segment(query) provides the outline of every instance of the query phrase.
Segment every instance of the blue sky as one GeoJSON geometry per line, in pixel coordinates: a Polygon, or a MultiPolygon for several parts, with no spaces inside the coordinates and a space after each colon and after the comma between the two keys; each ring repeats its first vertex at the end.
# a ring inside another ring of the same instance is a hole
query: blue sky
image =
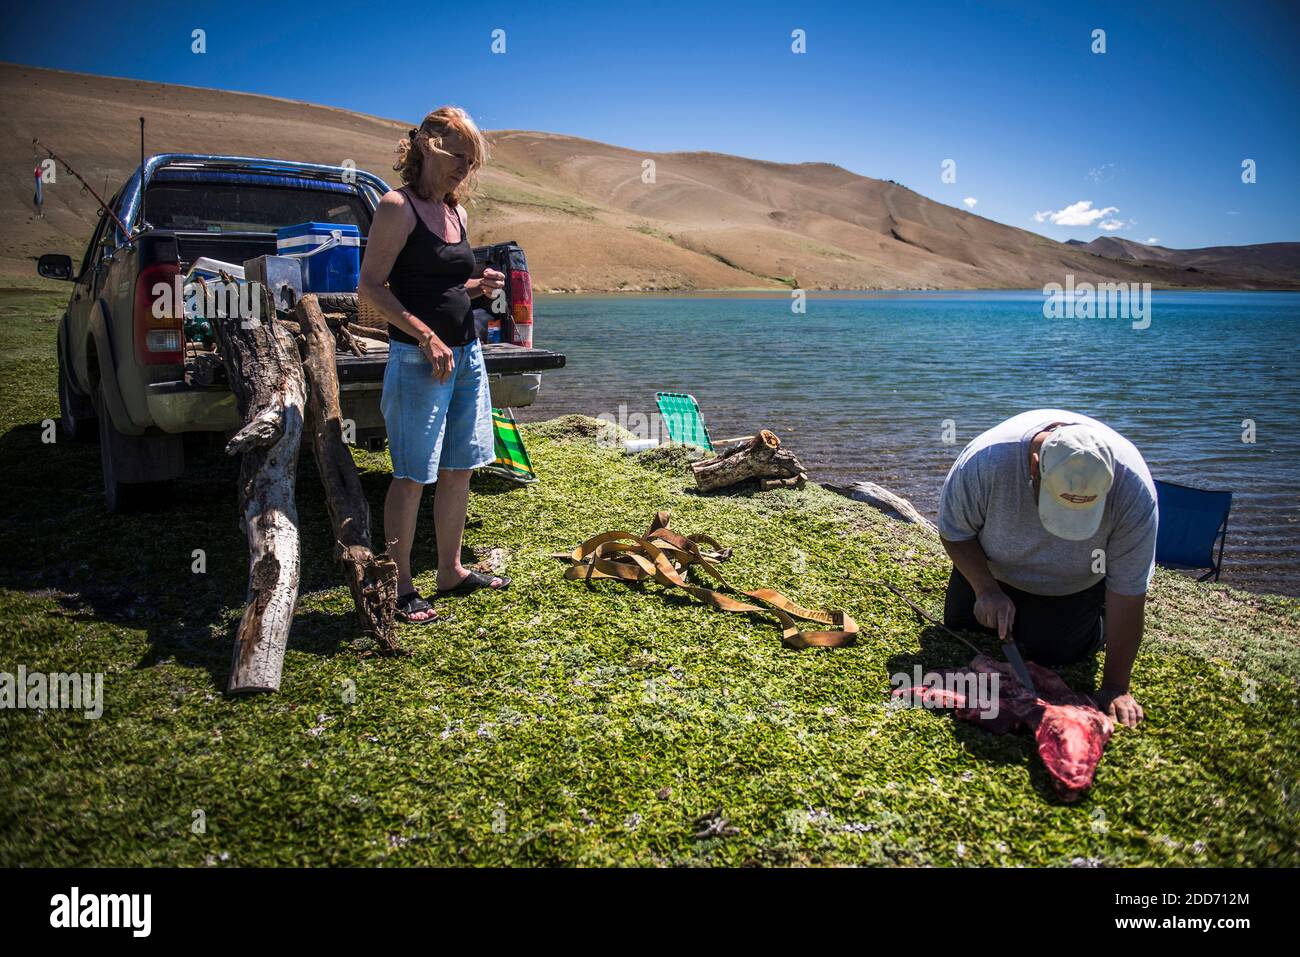
{"type": "Polygon", "coordinates": [[[1176,247],[1300,240],[1300,14],[1291,2],[1009,3],[759,3],[701,7],[670,2],[419,4],[228,2],[197,7],[143,2],[106,7],[77,1],[53,7],[29,4],[12,10],[0,46],[0,59],[33,65],[282,96],[411,121],[442,102],[463,105],[486,127],[555,131],[649,151],[710,150],[785,162],[822,161],[903,184],[951,206],[973,197],[975,213],[1059,239],[1092,239],[1112,224],[1110,235],[1176,247]],[[207,30],[207,53],[191,53],[191,30],[207,30]],[[505,29],[506,54],[491,52],[492,30],[505,29]],[[791,52],[794,29],[806,30],[806,54],[791,52]],[[1091,52],[1093,29],[1105,29],[1106,53],[1091,52]],[[1257,183],[1242,183],[1244,159],[1255,160],[1257,183]],[[945,159],[956,162],[956,183],[940,180],[945,159]]]}

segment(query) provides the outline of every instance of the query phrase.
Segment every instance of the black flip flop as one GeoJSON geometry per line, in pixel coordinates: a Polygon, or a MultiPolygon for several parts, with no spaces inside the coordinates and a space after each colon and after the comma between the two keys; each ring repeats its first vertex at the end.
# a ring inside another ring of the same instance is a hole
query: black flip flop
{"type": "Polygon", "coordinates": [[[433,607],[417,592],[412,592],[397,599],[396,608],[396,616],[405,623],[416,625],[426,625],[441,620],[436,613],[426,618],[420,619],[414,619],[409,616],[422,612],[433,611],[433,607]]]}
{"type": "Polygon", "coordinates": [[[495,591],[504,591],[511,583],[511,579],[501,574],[486,575],[478,571],[471,569],[461,582],[449,589],[439,589],[436,594],[449,596],[454,595],[466,595],[483,588],[495,591]],[[502,584],[498,586],[493,586],[491,581],[495,578],[501,580],[502,584]]]}

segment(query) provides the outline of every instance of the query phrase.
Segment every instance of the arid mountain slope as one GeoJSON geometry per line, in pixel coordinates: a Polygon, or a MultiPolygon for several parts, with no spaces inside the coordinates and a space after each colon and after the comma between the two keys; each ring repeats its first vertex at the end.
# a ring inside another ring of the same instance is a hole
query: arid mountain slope
{"type": "Polygon", "coordinates": [[[1237,246],[1222,246],[1193,249],[1172,249],[1111,236],[1102,236],[1088,243],[1072,240],[1066,243],[1094,254],[1114,259],[1156,263],[1187,269],[1239,276],[1266,281],[1293,282],[1300,274],[1300,242],[1272,243],[1237,246]]]}
{"type": "MultiPolygon", "coordinates": [[[[650,154],[559,134],[508,130],[491,132],[492,158],[471,211],[471,236],[476,243],[515,238],[525,247],[539,290],[734,289],[818,289],[1036,287],[1073,273],[1077,280],[1149,281],[1158,285],[1300,286],[1300,271],[1291,258],[1253,276],[1239,271],[1250,253],[1200,250],[1209,257],[1195,264],[1133,256],[1109,258],[937,203],[895,183],[863,177],[827,163],[780,164],[708,152],[650,154]],[[1218,262],[1239,272],[1225,277],[1215,273],[1218,262]],[[644,174],[646,160],[653,160],[653,183],[644,174]]],[[[264,156],[336,164],[348,159],[392,182],[393,147],[409,124],[290,100],[0,64],[0,96],[6,104],[0,123],[0,157],[9,173],[0,189],[4,244],[0,245],[0,273],[29,277],[35,255],[56,250],[80,255],[96,217],[95,202],[66,174],[46,190],[46,218],[35,217],[31,203],[34,136],[55,149],[98,189],[115,190],[138,163],[137,117],[146,116],[148,152],[206,152],[264,156]]]]}

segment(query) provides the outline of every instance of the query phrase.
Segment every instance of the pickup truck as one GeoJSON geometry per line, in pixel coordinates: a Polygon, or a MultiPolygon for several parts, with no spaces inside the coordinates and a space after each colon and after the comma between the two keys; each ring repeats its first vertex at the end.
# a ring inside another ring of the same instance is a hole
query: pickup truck
{"type": "MultiPolygon", "coordinates": [[[[183,308],[155,319],[153,290],[158,283],[171,284],[201,257],[237,264],[276,251],[276,229],[310,221],[355,225],[360,230],[362,251],[375,208],[388,187],[381,178],[360,169],[256,158],[199,154],[162,154],[146,159],[106,205],[78,268],[68,255],[46,254],[37,261],[40,276],[73,282],[73,294],[57,328],[60,428],[68,439],[100,442],[104,490],[110,511],[128,510],[155,500],[184,470],[187,433],[231,433],[242,425],[229,386],[190,375],[191,343],[187,343],[183,308]]],[[[379,400],[388,352],[382,342],[362,356],[340,353],[337,364],[342,415],[354,423],[355,443],[376,450],[385,440],[379,400]]],[[[519,407],[531,404],[539,387],[541,371],[564,366],[565,356],[543,349],[494,342],[483,345],[494,407],[519,407]]],[[[522,306],[531,312],[531,287],[522,250],[511,242],[475,248],[476,258],[506,272],[508,314],[522,306]]],[[[355,294],[330,294],[327,309],[357,309],[355,294]]]]}

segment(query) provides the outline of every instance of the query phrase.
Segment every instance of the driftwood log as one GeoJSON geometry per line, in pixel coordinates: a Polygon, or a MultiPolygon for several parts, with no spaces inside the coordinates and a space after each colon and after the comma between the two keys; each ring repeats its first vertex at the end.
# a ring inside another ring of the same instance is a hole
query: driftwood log
{"type": "Polygon", "coordinates": [[[352,332],[347,325],[340,325],[338,328],[338,336],[340,343],[344,345],[355,355],[360,356],[364,356],[367,351],[365,344],[355,335],[352,332]]]}
{"type": "Polygon", "coordinates": [[[797,489],[802,488],[807,481],[807,474],[802,472],[799,475],[787,478],[761,479],[758,482],[759,491],[767,491],[780,488],[792,488],[797,489]]]}
{"type": "Polygon", "coordinates": [[[238,628],[228,689],[231,694],[278,690],[299,585],[300,546],[295,495],[295,480],[305,407],[304,377],[298,350],[291,334],[274,321],[275,311],[270,291],[261,287],[260,318],[214,317],[213,325],[226,373],[244,424],[226,446],[227,455],[242,454],[239,488],[241,522],[249,542],[249,585],[247,603],[238,628]]]}
{"type": "Polygon", "coordinates": [[[342,564],[363,633],[377,642],[381,652],[400,653],[395,637],[396,565],[386,554],[376,556],[372,550],[371,513],[350,450],[343,440],[335,355],[335,337],[320,309],[315,295],[307,294],[298,301],[293,314],[302,335],[300,348],[308,386],[308,427],[336,542],[336,556],[342,564]]]}
{"type": "Polygon", "coordinates": [[[841,486],[827,483],[822,487],[857,501],[868,504],[894,519],[911,524],[915,524],[937,533],[937,527],[923,515],[905,498],[875,483],[861,481],[848,486],[841,486]]]}
{"type": "Polygon", "coordinates": [[[806,481],[806,472],[794,453],[781,447],[780,439],[770,431],[764,430],[757,435],[729,440],[715,449],[715,457],[691,464],[697,487],[702,491],[709,491],[730,486],[749,479],[759,479],[760,488],[799,487],[806,481]]]}
{"type": "Polygon", "coordinates": [[[712,458],[723,458],[752,443],[755,438],[754,434],[718,440],[713,443],[712,458]]]}

